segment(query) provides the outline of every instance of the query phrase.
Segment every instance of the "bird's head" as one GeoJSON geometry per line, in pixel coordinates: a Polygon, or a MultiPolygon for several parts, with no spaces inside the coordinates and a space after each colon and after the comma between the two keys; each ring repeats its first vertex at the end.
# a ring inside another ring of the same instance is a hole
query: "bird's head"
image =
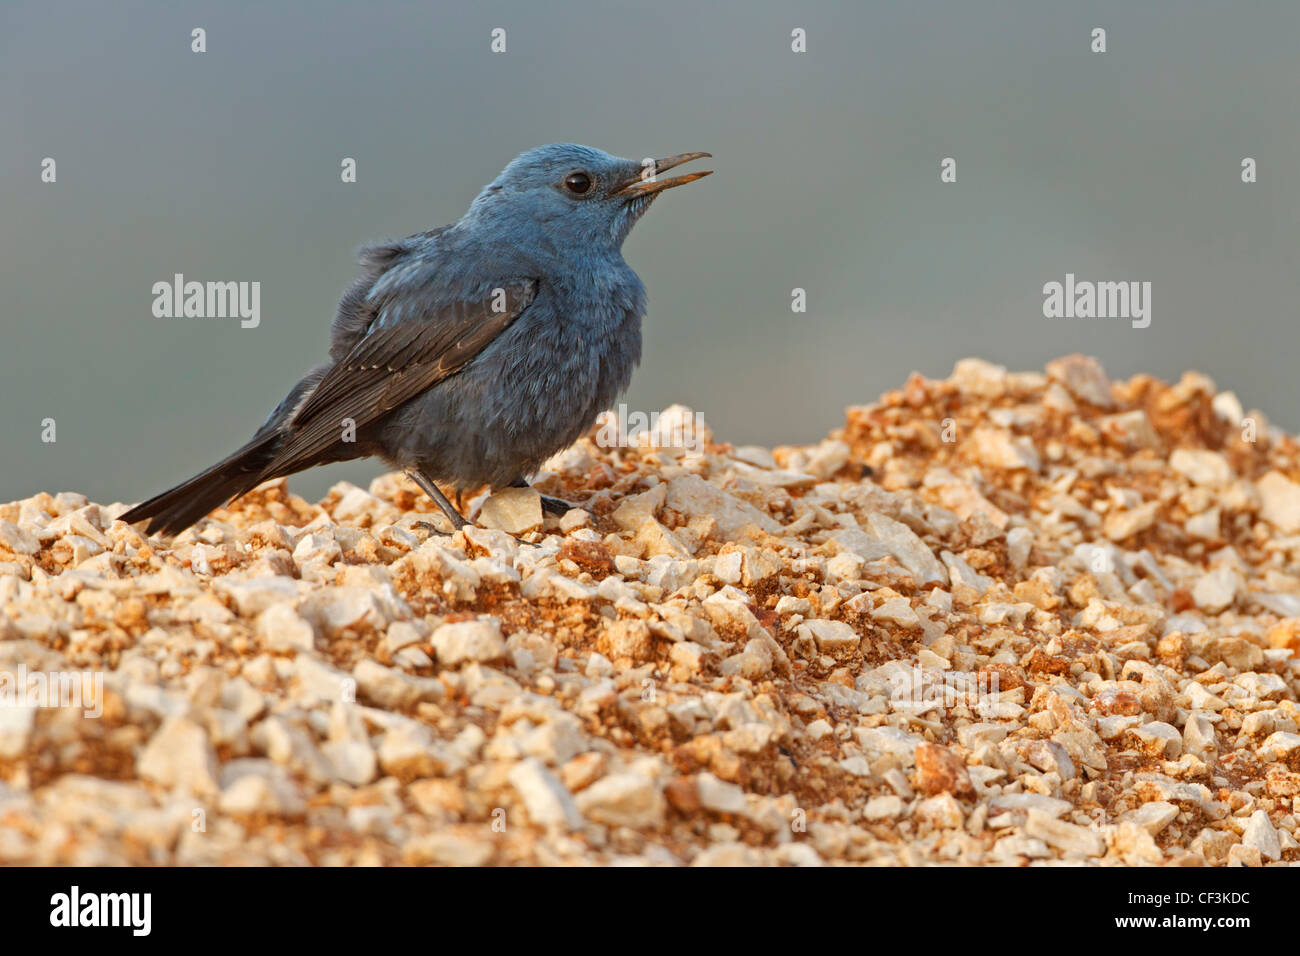
{"type": "Polygon", "coordinates": [[[667,178],[660,175],[688,161],[711,156],[703,152],[685,153],[658,160],[637,161],[613,156],[600,150],[576,144],[550,144],[521,153],[474,201],[466,218],[499,222],[520,240],[562,245],[571,243],[576,248],[607,244],[617,250],[634,224],[661,192],[708,176],[711,170],[667,178]]]}

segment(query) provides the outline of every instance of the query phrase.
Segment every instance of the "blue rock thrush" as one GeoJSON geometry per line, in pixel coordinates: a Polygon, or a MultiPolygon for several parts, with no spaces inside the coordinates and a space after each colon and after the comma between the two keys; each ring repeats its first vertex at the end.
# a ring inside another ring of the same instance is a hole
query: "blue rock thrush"
{"type": "MultiPolygon", "coordinates": [[[[264,481],[323,464],[374,456],[407,473],[436,502],[454,528],[467,524],[434,482],[462,491],[481,486],[522,486],[547,458],[575,441],[627,385],[640,356],[645,286],[623,259],[620,247],[633,226],[661,191],[707,176],[708,171],[661,179],[657,175],[709,153],[686,153],[643,164],[580,145],[552,144],[523,153],[477,196],[464,216],[454,224],[361,251],[362,276],[344,293],[331,329],[330,361],[313,369],[289,392],[247,444],[197,476],[127,511],[121,518],[130,524],[148,519],[147,532],[176,533],[264,481]]],[[[546,510],[562,514],[568,503],[544,497],[546,510]]]]}

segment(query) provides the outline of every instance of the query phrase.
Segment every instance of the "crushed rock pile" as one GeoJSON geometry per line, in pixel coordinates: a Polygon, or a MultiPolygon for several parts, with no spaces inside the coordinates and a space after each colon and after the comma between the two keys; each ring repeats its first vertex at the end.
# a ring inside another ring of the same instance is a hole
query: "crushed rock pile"
{"type": "Polygon", "coordinates": [[[63,492],[0,505],[0,862],[32,864],[929,864],[1271,865],[1300,861],[1300,452],[1295,441],[1195,372],[1171,386],[1144,375],[1113,384],[1094,360],[1072,355],[1029,374],[964,359],[946,381],[914,377],[873,405],[848,409],[845,426],[818,444],[769,450],[718,443],[697,415],[675,406],[626,448],[602,448],[593,433],[549,463],[537,487],[581,505],[561,519],[543,516],[536,493],[520,488],[476,501],[479,525],[448,536],[425,496],[401,475],[379,477],[368,490],[341,483],[316,505],[271,482],[171,540],[149,538],[114,518],[127,509],[63,492]]]}

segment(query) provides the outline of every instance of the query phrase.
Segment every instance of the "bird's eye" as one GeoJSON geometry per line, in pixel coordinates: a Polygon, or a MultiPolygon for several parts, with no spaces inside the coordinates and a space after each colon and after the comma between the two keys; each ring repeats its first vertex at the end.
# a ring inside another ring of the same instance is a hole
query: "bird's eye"
{"type": "Polygon", "coordinates": [[[564,181],[565,188],[572,193],[579,195],[585,194],[591,189],[592,181],[589,175],[584,172],[576,172],[567,176],[564,181]]]}

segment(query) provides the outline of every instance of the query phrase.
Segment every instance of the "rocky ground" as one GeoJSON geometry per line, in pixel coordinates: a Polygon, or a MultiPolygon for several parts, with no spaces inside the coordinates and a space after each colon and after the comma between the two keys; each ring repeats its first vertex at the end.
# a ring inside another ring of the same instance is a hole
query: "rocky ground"
{"type": "Polygon", "coordinates": [[[64,492],[0,506],[0,862],[41,864],[927,864],[1267,865],[1300,861],[1300,448],[1198,373],[1170,386],[1145,376],[1112,384],[1098,364],[1075,355],[1026,374],[967,359],[943,382],[915,377],[873,405],[848,409],[845,427],[817,445],[770,450],[721,444],[680,407],[631,448],[602,449],[591,435],[550,463],[538,486],[583,508],[544,522],[536,494],[522,489],[478,502],[480,527],[440,536],[429,502],[402,477],[383,476],[368,491],[344,484],[313,505],[273,482],[168,542],[113,520],[123,510],[64,492]],[[694,427],[700,450],[666,447],[671,426],[694,427]]]}

